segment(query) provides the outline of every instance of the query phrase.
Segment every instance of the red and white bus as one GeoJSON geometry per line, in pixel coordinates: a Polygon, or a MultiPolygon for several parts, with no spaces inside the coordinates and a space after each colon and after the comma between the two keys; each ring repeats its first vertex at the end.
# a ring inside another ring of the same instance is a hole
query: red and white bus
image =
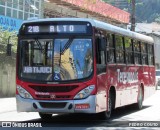
{"type": "Polygon", "coordinates": [[[143,100],[155,93],[155,72],[154,49],[154,42],[151,37],[140,34],[105,23],[96,20],[80,18],[50,18],[48,19],[42,19],[24,22],[19,31],[18,38],[16,84],[16,92],[17,110],[20,112],[39,112],[40,117],[44,119],[51,118],[53,113],[100,113],[101,117],[110,118],[112,109],[131,104],[133,104],[139,109],[141,109],[143,100]]]}

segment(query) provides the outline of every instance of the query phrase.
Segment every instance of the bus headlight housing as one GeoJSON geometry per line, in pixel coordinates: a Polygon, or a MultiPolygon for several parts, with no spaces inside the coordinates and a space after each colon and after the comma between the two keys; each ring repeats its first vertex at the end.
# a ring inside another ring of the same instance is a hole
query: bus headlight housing
{"type": "Polygon", "coordinates": [[[95,88],[95,85],[91,85],[87,87],[82,90],[77,94],[76,95],[74,98],[75,99],[82,99],[87,97],[92,93],[95,88]]]}
{"type": "Polygon", "coordinates": [[[28,92],[23,88],[19,85],[15,86],[17,87],[18,92],[20,96],[24,98],[33,99],[33,97],[28,93],[30,92],[28,92]]]}

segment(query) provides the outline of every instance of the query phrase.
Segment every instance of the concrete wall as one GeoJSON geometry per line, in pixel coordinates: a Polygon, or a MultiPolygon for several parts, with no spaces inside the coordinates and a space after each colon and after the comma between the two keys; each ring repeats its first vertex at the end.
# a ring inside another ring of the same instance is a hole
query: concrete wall
{"type": "Polygon", "coordinates": [[[16,70],[15,63],[16,61],[14,57],[10,57],[3,55],[0,54],[0,97],[11,97],[15,96],[16,82],[16,72],[15,74],[16,70]]]}

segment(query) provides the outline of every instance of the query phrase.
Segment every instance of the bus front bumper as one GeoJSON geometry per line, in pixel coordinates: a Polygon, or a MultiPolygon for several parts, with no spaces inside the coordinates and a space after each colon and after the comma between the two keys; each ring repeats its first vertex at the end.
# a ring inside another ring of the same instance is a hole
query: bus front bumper
{"type": "Polygon", "coordinates": [[[23,98],[18,95],[16,95],[17,111],[20,112],[35,112],[52,113],[96,113],[96,96],[94,95],[92,95],[85,99],[77,100],[60,100],[62,101],[56,100],[57,101],[49,100],[43,100],[25,99],[23,98]]]}

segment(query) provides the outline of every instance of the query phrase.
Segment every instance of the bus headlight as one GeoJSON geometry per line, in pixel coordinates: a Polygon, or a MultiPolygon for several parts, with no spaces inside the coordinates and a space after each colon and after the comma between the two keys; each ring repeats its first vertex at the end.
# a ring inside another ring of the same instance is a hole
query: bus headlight
{"type": "Polygon", "coordinates": [[[19,85],[17,85],[17,89],[19,94],[21,97],[26,98],[33,99],[33,97],[23,88],[19,85]]]}
{"type": "Polygon", "coordinates": [[[95,85],[91,85],[87,87],[82,90],[77,94],[76,95],[74,98],[75,99],[82,99],[88,97],[92,92],[95,88],[95,85]]]}

